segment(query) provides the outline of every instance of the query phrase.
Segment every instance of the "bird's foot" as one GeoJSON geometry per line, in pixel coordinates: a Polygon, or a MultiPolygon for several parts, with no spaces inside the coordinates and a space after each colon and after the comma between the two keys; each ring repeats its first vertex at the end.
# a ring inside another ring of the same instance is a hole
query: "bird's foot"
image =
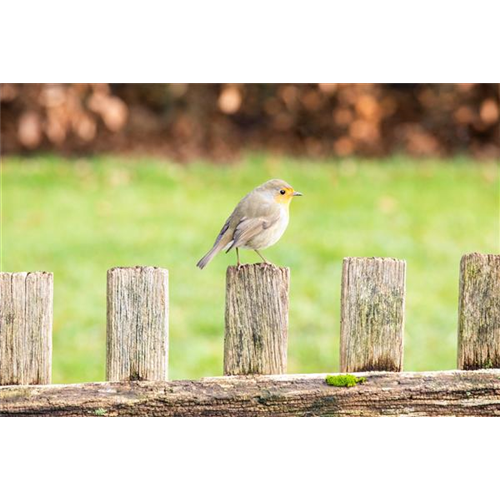
{"type": "Polygon", "coordinates": [[[254,251],[259,255],[259,256],[262,260],[262,263],[269,264],[273,265],[271,264],[273,263],[271,263],[257,250],[254,251]]]}

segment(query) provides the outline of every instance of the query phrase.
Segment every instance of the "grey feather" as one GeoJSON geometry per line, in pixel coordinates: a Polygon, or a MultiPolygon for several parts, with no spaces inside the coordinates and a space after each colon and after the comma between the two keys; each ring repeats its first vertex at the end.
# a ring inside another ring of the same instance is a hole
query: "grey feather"
{"type": "Polygon", "coordinates": [[[249,219],[245,217],[241,219],[233,234],[233,240],[231,246],[227,249],[226,253],[235,247],[245,246],[251,239],[262,231],[267,229],[277,222],[279,217],[277,215],[265,218],[263,217],[249,219]]]}

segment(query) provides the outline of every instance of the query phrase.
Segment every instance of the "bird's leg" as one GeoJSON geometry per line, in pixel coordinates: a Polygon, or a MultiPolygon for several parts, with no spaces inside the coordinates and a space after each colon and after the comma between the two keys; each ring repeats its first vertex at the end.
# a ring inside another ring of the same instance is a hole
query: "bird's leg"
{"type": "Polygon", "coordinates": [[[241,266],[239,255],[239,250],[236,246],[236,250],[237,260],[237,268],[239,269],[241,266]]]}
{"type": "Polygon", "coordinates": [[[262,254],[261,256],[261,254],[256,248],[255,251],[263,261],[263,262],[268,263],[269,263],[269,260],[268,262],[262,254]]]}

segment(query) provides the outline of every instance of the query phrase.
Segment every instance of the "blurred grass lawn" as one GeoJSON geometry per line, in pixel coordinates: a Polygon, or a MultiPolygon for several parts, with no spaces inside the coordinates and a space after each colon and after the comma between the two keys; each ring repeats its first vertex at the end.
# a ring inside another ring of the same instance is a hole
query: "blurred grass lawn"
{"type": "MultiPolygon", "coordinates": [[[[389,256],[408,260],[405,351],[405,370],[451,369],[455,368],[459,260],[462,254],[470,252],[499,253],[499,187],[498,164],[481,164],[465,157],[452,160],[413,160],[401,157],[384,160],[333,160],[327,162],[285,159],[253,154],[230,166],[216,166],[201,162],[182,167],[160,159],[109,157],[66,159],[56,157],[4,158],[3,271],[49,270],[55,272],[53,376],[54,383],[105,380],[106,270],[115,266],[154,265],[170,269],[170,377],[174,379],[221,375],[222,370],[225,273],[226,266],[235,263],[235,254],[220,255],[202,272],[194,264],[210,247],[222,224],[240,198],[255,186],[273,177],[283,178],[306,195],[292,203],[290,226],[281,241],[263,254],[274,263],[292,268],[289,344],[289,372],[336,372],[338,368],[340,277],[343,256],[389,256]]],[[[243,251],[243,261],[257,261],[251,253],[243,251]]]]}

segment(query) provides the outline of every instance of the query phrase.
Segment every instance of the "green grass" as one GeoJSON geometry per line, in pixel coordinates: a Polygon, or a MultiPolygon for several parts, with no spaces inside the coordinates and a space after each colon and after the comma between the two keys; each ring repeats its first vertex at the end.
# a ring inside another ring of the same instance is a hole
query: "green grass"
{"type": "MultiPolygon", "coordinates": [[[[273,177],[283,178],[306,195],[292,202],[290,226],[280,242],[264,253],[270,261],[292,269],[289,341],[289,372],[333,372],[338,371],[340,279],[343,256],[389,256],[407,260],[407,282],[405,356],[405,370],[451,369],[455,367],[459,259],[467,252],[499,253],[499,181],[497,164],[481,164],[465,157],[452,160],[412,160],[400,157],[384,160],[343,160],[323,162],[253,155],[231,165],[216,166],[201,162],[182,167],[160,159],[112,157],[65,159],[56,157],[4,158],[3,271],[51,270],[55,273],[53,360],[54,383],[104,380],[105,371],[106,270],[115,266],[152,265],[170,269],[170,377],[175,379],[220,375],[222,371],[225,268],[236,261],[234,253],[219,256],[202,272],[194,264],[210,247],[222,224],[239,199],[255,186],[273,177]]],[[[254,263],[254,255],[243,251],[242,258],[254,263]]]]}

